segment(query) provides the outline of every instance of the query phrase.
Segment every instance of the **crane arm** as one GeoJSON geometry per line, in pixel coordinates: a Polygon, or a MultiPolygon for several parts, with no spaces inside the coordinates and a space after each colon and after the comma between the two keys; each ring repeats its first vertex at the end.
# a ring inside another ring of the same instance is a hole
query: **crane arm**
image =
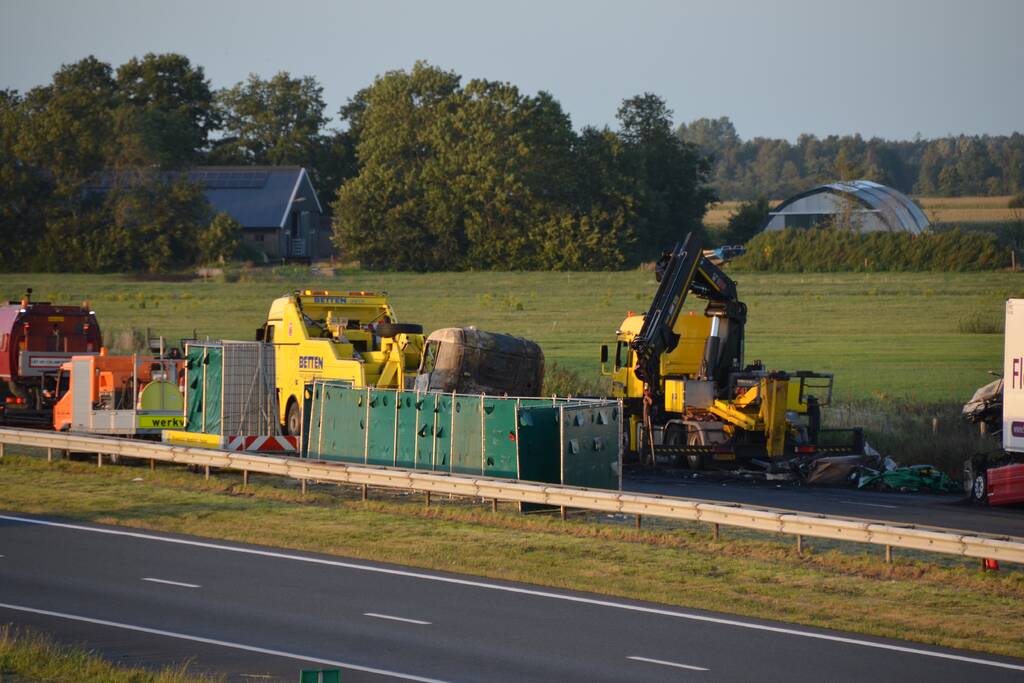
{"type": "Polygon", "coordinates": [[[704,252],[699,238],[690,232],[682,243],[677,243],[671,251],[664,254],[657,264],[656,276],[659,281],[659,286],[640,331],[630,344],[637,355],[636,376],[649,385],[655,383],[659,374],[662,354],[674,348],[678,342],[678,337],[673,331],[689,292],[729,309],[738,304],[736,285],[704,252]]]}

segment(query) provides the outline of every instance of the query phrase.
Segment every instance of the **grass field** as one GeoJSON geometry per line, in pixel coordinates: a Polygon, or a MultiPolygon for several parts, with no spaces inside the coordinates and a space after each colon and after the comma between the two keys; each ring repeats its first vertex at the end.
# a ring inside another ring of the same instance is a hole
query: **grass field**
{"type": "MultiPolygon", "coordinates": [[[[931,223],[960,224],[997,223],[1024,219],[1024,210],[1012,210],[1007,207],[1010,196],[1000,196],[986,197],[971,197],[941,198],[935,197],[916,197],[931,223]]],[[[729,217],[742,202],[738,201],[725,201],[717,204],[707,213],[704,223],[710,227],[723,227],[727,222],[729,217]]],[[[782,200],[772,200],[772,207],[782,200]]]]}
{"type": "Polygon", "coordinates": [[[979,572],[975,561],[943,556],[924,561],[900,550],[893,565],[885,565],[877,551],[831,541],[811,541],[801,556],[789,539],[728,528],[716,542],[705,525],[645,520],[644,530],[634,530],[630,519],[610,520],[607,515],[572,517],[567,523],[548,515],[520,515],[504,504],[498,512],[466,500],[438,500],[427,510],[420,497],[373,491],[371,501],[361,502],[354,487],[312,486],[303,498],[293,481],[257,476],[244,489],[237,473],[217,473],[208,481],[179,467],[103,467],[61,460],[49,466],[43,458],[9,455],[0,461],[0,509],[292,548],[585,591],[1015,656],[1024,656],[1024,571],[979,572]]]}
{"type": "Polygon", "coordinates": [[[113,665],[84,648],[63,646],[41,633],[20,629],[7,625],[0,625],[0,683],[27,683],[39,681],[50,683],[216,683],[224,679],[190,673],[186,667],[153,672],[138,668],[113,665]]]}
{"type": "MultiPolygon", "coordinates": [[[[652,272],[639,270],[607,273],[489,272],[419,274],[339,271],[329,278],[296,267],[253,270],[236,282],[152,282],[116,275],[0,274],[0,298],[18,298],[26,286],[34,286],[37,299],[76,303],[87,299],[96,310],[108,344],[116,346],[126,330],[148,328],[175,341],[196,331],[201,337],[251,339],[275,297],[299,287],[388,290],[400,321],[423,323],[428,331],[439,327],[468,325],[525,336],[541,344],[548,362],[577,372],[585,380],[598,380],[599,345],[614,340],[615,329],[629,310],[645,312],[656,286],[652,272]]],[[[1020,274],[995,272],[973,274],[859,274],[770,274],[736,273],[742,299],[749,305],[746,354],[748,361],[761,358],[770,369],[811,369],[836,373],[836,400],[888,398],[921,402],[962,402],[1001,365],[1001,333],[968,333],[961,330],[1000,330],[1004,299],[1024,295],[1024,280],[1020,274]]]]}

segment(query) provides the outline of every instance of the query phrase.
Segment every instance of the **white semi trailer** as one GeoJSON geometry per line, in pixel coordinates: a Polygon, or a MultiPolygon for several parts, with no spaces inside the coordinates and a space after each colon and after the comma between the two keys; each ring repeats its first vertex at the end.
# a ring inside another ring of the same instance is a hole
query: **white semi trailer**
{"type": "Polygon", "coordinates": [[[975,458],[965,464],[965,483],[968,487],[968,494],[974,502],[998,505],[1024,502],[1024,299],[1010,299],[1006,301],[1004,344],[1004,360],[1002,386],[1002,453],[993,458],[975,458]]]}

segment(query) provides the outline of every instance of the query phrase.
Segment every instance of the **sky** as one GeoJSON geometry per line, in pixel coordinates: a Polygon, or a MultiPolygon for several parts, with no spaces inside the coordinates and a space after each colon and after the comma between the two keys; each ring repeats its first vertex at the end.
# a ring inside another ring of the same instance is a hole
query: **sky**
{"type": "Polygon", "coordinates": [[[1024,0],[872,0],[661,2],[638,0],[519,0],[515,2],[424,0],[403,2],[176,0],[0,0],[0,86],[23,91],[48,82],[57,68],[92,54],[114,66],[149,52],[178,52],[203,67],[214,88],[228,87],[254,73],[267,78],[281,70],[318,78],[331,115],[355,92],[389,70],[408,69],[419,59],[469,78],[509,81],[528,93],[546,90],[559,100],[575,126],[616,126],[615,112],[623,99],[646,91],[665,98],[678,123],[702,117],[729,116],[742,138],[856,133],[889,138],[933,137],[951,134],[1006,134],[1024,129],[1024,0]]]}

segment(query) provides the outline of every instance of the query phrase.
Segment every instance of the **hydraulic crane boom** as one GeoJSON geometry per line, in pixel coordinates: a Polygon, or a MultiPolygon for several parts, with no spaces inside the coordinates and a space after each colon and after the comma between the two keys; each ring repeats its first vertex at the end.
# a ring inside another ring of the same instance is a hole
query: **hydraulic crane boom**
{"type": "Polygon", "coordinates": [[[700,239],[691,233],[660,259],[656,268],[656,276],[660,284],[639,333],[630,343],[636,354],[636,376],[648,385],[654,385],[659,377],[662,353],[673,349],[678,342],[678,337],[673,331],[689,291],[709,301],[707,315],[738,319],[742,322],[745,317],[745,306],[737,300],[737,289],[734,281],[705,255],[700,239]]]}

